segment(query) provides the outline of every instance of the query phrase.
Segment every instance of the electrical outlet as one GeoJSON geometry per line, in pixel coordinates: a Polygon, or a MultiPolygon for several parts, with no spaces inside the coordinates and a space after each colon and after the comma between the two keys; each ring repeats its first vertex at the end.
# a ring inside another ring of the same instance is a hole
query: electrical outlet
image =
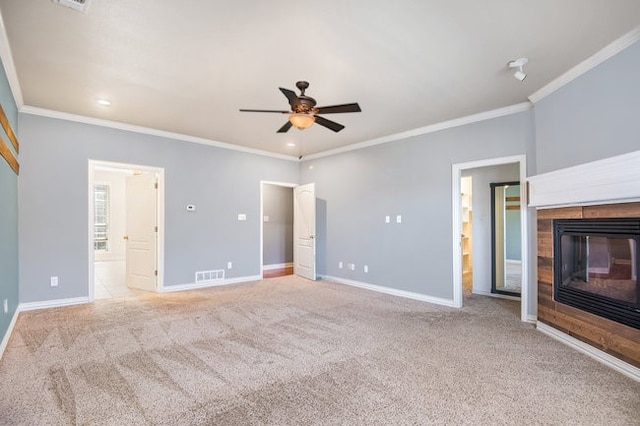
{"type": "Polygon", "coordinates": [[[349,264],[348,265],[349,270],[350,270],[354,271],[355,269],[355,264],[351,263],[349,264]]]}
{"type": "Polygon", "coordinates": [[[59,281],[57,276],[52,276],[50,279],[50,286],[53,287],[57,287],[59,281]]]}
{"type": "Polygon", "coordinates": [[[3,310],[5,314],[8,313],[8,301],[9,300],[5,299],[3,301],[3,310]]]}
{"type": "Polygon", "coordinates": [[[343,263],[344,262],[340,261],[338,263],[338,268],[341,269],[343,268],[343,263]]]}
{"type": "Polygon", "coordinates": [[[390,223],[390,216],[386,215],[388,216],[385,216],[385,223],[390,223]]]}
{"type": "Polygon", "coordinates": [[[401,215],[397,215],[396,218],[396,223],[400,224],[401,222],[402,224],[402,217],[401,215]]]}
{"type": "Polygon", "coordinates": [[[227,269],[232,269],[233,265],[231,261],[227,262],[227,269]]]}
{"type": "Polygon", "coordinates": [[[364,269],[363,267],[364,273],[368,273],[369,270],[368,265],[364,265],[364,269]]]}

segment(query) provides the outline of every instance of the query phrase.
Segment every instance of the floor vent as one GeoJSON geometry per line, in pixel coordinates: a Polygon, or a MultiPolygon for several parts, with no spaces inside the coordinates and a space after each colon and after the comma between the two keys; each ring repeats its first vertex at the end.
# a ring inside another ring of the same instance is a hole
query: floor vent
{"type": "Polygon", "coordinates": [[[219,281],[223,281],[225,276],[225,270],[211,270],[207,271],[197,271],[195,274],[195,284],[204,283],[209,283],[219,281]]]}
{"type": "Polygon", "coordinates": [[[89,5],[90,0],[52,0],[53,2],[65,7],[66,7],[85,13],[89,5]]]}

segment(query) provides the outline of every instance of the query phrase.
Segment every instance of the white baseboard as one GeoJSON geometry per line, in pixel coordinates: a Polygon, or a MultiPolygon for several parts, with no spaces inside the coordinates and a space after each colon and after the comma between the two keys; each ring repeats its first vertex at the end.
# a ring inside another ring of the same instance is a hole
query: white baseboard
{"type": "Polygon", "coordinates": [[[451,307],[455,307],[453,300],[445,299],[407,291],[366,283],[348,279],[331,276],[321,276],[322,279],[342,284],[387,294],[435,304],[451,307]]]}
{"type": "Polygon", "coordinates": [[[567,345],[613,369],[640,383],[640,369],[617,358],[588,344],[548,325],[537,321],[536,326],[537,330],[567,345]]]}
{"type": "Polygon", "coordinates": [[[237,284],[249,282],[254,281],[258,281],[262,279],[261,275],[256,275],[254,276],[250,276],[227,279],[210,282],[200,283],[189,283],[177,285],[168,286],[164,286],[160,291],[162,293],[166,293],[199,289],[237,284]]]}
{"type": "Polygon", "coordinates": [[[528,315],[527,318],[527,322],[530,323],[536,324],[537,322],[537,315],[528,315]]]}
{"type": "Polygon", "coordinates": [[[19,311],[27,311],[40,309],[60,307],[81,304],[88,303],[90,302],[88,297],[77,297],[73,298],[50,300],[37,302],[33,302],[21,303],[19,306],[19,311]]]}
{"type": "Polygon", "coordinates": [[[7,346],[13,332],[14,327],[20,312],[19,306],[15,311],[9,326],[0,345],[0,359],[1,359],[7,346]]]}
{"type": "Polygon", "coordinates": [[[264,270],[270,270],[281,269],[291,267],[293,267],[293,263],[279,263],[281,264],[277,264],[263,265],[262,268],[264,270]]]}

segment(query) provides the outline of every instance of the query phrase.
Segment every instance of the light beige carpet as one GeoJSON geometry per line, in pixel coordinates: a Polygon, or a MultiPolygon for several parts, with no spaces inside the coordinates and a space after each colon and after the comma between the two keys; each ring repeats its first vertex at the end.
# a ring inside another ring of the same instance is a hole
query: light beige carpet
{"type": "Polygon", "coordinates": [[[311,282],[293,276],[228,287],[126,299],[98,301],[94,304],[22,313],[0,367],[0,425],[47,425],[416,425],[441,424],[496,425],[631,425],[640,422],[640,384],[537,332],[532,325],[518,321],[518,303],[477,296],[466,297],[464,309],[457,310],[325,282],[311,282]]]}

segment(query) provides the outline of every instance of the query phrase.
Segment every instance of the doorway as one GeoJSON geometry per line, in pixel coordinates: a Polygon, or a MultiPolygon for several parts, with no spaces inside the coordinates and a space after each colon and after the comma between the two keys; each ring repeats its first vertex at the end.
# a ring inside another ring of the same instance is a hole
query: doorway
{"type": "Polygon", "coordinates": [[[293,240],[294,193],[293,187],[267,183],[262,183],[262,274],[263,278],[275,278],[294,274],[293,253],[293,240]]]}
{"type": "MultiPolygon", "coordinates": [[[[261,276],[265,279],[265,265],[268,272],[269,268],[265,261],[265,223],[271,223],[271,217],[266,213],[265,188],[269,186],[283,187],[290,191],[293,197],[292,210],[292,222],[290,231],[287,224],[287,233],[291,232],[292,260],[293,274],[312,280],[317,280],[316,269],[316,208],[315,187],[313,183],[302,185],[288,183],[261,181],[260,209],[261,215],[260,228],[260,262],[261,276]]],[[[287,236],[284,244],[290,244],[287,236]]]]}
{"type": "Polygon", "coordinates": [[[162,189],[164,185],[164,169],[145,166],[89,160],[89,201],[88,205],[89,227],[89,267],[88,292],[90,300],[134,296],[142,291],[162,291],[163,286],[164,196],[162,189]]]}
{"type": "MultiPolygon", "coordinates": [[[[513,165],[517,168],[518,181],[526,182],[526,155],[513,156],[455,164],[452,167],[452,194],[456,195],[452,197],[453,279],[453,307],[463,307],[462,254],[462,239],[463,229],[461,197],[462,189],[462,179],[463,173],[467,173],[472,169],[483,169],[490,170],[496,166],[513,165]]],[[[521,321],[527,321],[535,317],[534,310],[529,304],[530,285],[529,281],[528,236],[527,232],[528,220],[526,201],[523,201],[523,207],[521,211],[521,240],[520,245],[522,262],[521,269],[522,283],[520,301],[521,321]]],[[[481,242],[475,238],[476,231],[482,222],[486,226],[491,226],[488,219],[479,218],[479,214],[474,207],[474,245],[481,242]]],[[[480,252],[474,254],[474,264],[477,264],[476,260],[481,261],[479,254],[491,253],[491,247],[488,243],[480,252]]],[[[519,196],[521,200],[526,200],[526,186],[521,184],[519,196]]],[[[476,293],[476,279],[477,272],[474,267],[473,274],[473,281],[474,293],[476,293]]],[[[474,191],[474,204],[477,197],[477,191],[474,191]]]]}

